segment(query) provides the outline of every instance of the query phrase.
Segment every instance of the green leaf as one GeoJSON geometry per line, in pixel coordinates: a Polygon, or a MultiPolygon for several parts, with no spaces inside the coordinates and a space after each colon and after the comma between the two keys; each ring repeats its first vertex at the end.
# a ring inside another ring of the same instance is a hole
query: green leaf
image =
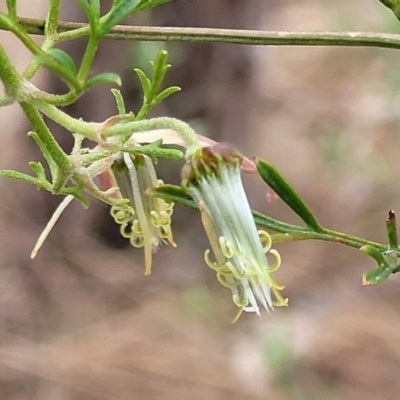
{"type": "Polygon", "coordinates": [[[184,154],[181,150],[173,149],[166,149],[161,147],[163,141],[160,139],[155,142],[143,145],[138,146],[136,145],[126,146],[121,150],[133,154],[142,154],[150,156],[153,160],[153,162],[157,163],[157,157],[163,157],[171,159],[178,159],[183,158],[184,154]]]}
{"type": "Polygon", "coordinates": [[[17,9],[16,0],[7,0],[7,5],[8,15],[12,21],[17,21],[17,9]]]}
{"type": "Polygon", "coordinates": [[[379,0],[382,4],[389,8],[398,19],[400,19],[400,0],[379,0]]]}
{"type": "Polygon", "coordinates": [[[147,77],[144,71],[138,68],[135,68],[134,70],[138,76],[139,79],[141,83],[145,98],[146,99],[148,99],[149,98],[152,85],[152,84],[151,80],[147,77]]]}
{"type": "Polygon", "coordinates": [[[275,192],[305,223],[307,227],[312,229],[317,232],[323,230],[317,220],[305,203],[295,191],[288,183],[278,172],[275,168],[263,160],[257,159],[256,164],[257,169],[261,177],[275,192]]]}
{"type": "Polygon", "coordinates": [[[156,96],[154,100],[155,103],[158,103],[175,93],[181,91],[181,88],[177,86],[172,86],[165,89],[156,96]]]}
{"type": "Polygon", "coordinates": [[[95,85],[107,83],[108,84],[115,84],[119,86],[122,84],[121,79],[117,74],[108,72],[110,73],[103,73],[96,76],[88,80],[85,84],[85,89],[87,89],[95,85]]]}
{"type": "Polygon", "coordinates": [[[390,210],[386,221],[386,225],[390,249],[394,249],[397,250],[398,248],[398,242],[397,229],[396,216],[393,210],[390,210]]]}
{"type": "Polygon", "coordinates": [[[45,67],[65,81],[69,86],[73,88],[77,91],[81,91],[81,86],[77,78],[76,69],[75,64],[70,56],[66,53],[59,49],[51,49],[49,54],[43,55],[36,55],[35,58],[39,64],[45,67]]]}
{"type": "Polygon", "coordinates": [[[64,189],[62,193],[63,194],[69,195],[73,195],[83,206],[86,209],[88,209],[90,205],[90,203],[88,199],[82,194],[82,188],[78,186],[73,186],[75,187],[69,187],[64,189]]]}
{"type": "Polygon", "coordinates": [[[84,12],[87,17],[92,33],[97,32],[99,24],[100,14],[100,1],[98,0],[91,0],[90,2],[87,0],[77,0],[78,3],[84,12]]]}
{"type": "Polygon", "coordinates": [[[134,13],[138,8],[141,2],[140,0],[121,0],[120,2],[114,3],[112,9],[101,19],[100,28],[100,34],[103,35],[107,34],[111,29],[121,21],[134,13]]]}
{"type": "Polygon", "coordinates": [[[38,184],[38,180],[37,178],[17,171],[9,170],[0,170],[0,177],[4,177],[10,179],[21,181],[29,183],[36,185],[38,184]]]}
{"type": "Polygon", "coordinates": [[[39,162],[29,162],[29,164],[30,168],[34,171],[37,176],[37,177],[40,182],[43,181],[47,181],[45,171],[43,165],[39,162]]]}
{"type": "Polygon", "coordinates": [[[36,132],[32,131],[30,131],[29,133],[28,131],[28,136],[32,137],[35,141],[46,160],[49,166],[51,175],[52,176],[52,180],[54,180],[57,175],[57,171],[58,169],[57,165],[48,149],[45,145],[40,137],[36,132]]]}
{"type": "Polygon", "coordinates": [[[363,274],[362,279],[362,286],[371,286],[379,284],[387,280],[390,275],[393,272],[388,268],[389,269],[382,268],[378,268],[371,271],[369,271],[363,274]]]}
{"type": "Polygon", "coordinates": [[[142,154],[147,155],[152,158],[154,162],[157,162],[157,158],[180,159],[184,158],[184,154],[181,150],[175,149],[164,148],[160,147],[162,143],[161,138],[159,141],[146,145],[137,146],[124,148],[124,151],[127,151],[131,153],[142,154]]]}
{"type": "Polygon", "coordinates": [[[198,208],[195,202],[191,196],[183,189],[179,186],[171,185],[163,185],[156,188],[147,189],[146,194],[151,195],[162,198],[170,202],[175,202],[177,203],[193,209],[197,209],[198,208]]]}
{"type": "Polygon", "coordinates": [[[149,8],[164,4],[174,1],[175,0],[149,0],[145,1],[142,1],[140,6],[139,6],[137,11],[141,11],[149,8]]]}
{"type": "Polygon", "coordinates": [[[393,272],[399,265],[390,265],[383,255],[381,251],[370,245],[366,245],[360,248],[360,250],[366,253],[374,259],[378,263],[378,268],[363,274],[362,281],[362,286],[376,285],[386,280],[393,272]]]}
{"type": "Polygon", "coordinates": [[[98,17],[100,16],[100,6],[101,8],[100,0],[90,0],[90,5],[94,15],[98,17]]]}
{"type": "Polygon", "coordinates": [[[126,114],[126,109],[124,100],[120,90],[116,89],[111,89],[112,94],[113,94],[116,101],[118,111],[119,115],[123,115],[126,114]]]}
{"type": "Polygon", "coordinates": [[[59,64],[63,66],[68,69],[71,73],[76,74],[77,72],[77,68],[74,61],[71,56],[61,49],[55,48],[49,50],[47,54],[55,60],[59,64]]]}
{"type": "Polygon", "coordinates": [[[76,0],[79,5],[82,9],[86,15],[91,14],[92,12],[91,7],[88,0],[76,0]]]}
{"type": "Polygon", "coordinates": [[[157,93],[167,71],[170,67],[170,65],[166,64],[168,53],[166,50],[161,50],[156,58],[155,62],[151,62],[153,72],[152,76],[151,85],[150,100],[153,100],[157,93]]]}
{"type": "Polygon", "coordinates": [[[307,231],[312,232],[306,228],[278,221],[274,219],[256,211],[252,210],[252,214],[255,222],[257,226],[264,227],[264,228],[273,229],[274,231],[286,233],[289,232],[296,234],[303,234],[307,232],[307,231]]]}

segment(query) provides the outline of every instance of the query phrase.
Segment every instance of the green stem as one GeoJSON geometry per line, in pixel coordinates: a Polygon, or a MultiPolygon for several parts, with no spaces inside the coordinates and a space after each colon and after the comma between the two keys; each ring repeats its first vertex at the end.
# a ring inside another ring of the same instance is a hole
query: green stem
{"type": "Polygon", "coordinates": [[[115,125],[107,126],[107,121],[105,124],[101,123],[90,123],[75,119],[71,117],[53,105],[38,101],[34,103],[37,108],[47,116],[70,131],[78,133],[90,139],[98,141],[111,136],[118,136],[122,135],[126,136],[126,140],[135,132],[153,131],[159,129],[170,129],[175,131],[181,136],[187,147],[200,148],[201,144],[198,140],[194,131],[189,124],[177,119],[168,117],[163,117],[137,121],[136,120],[117,123],[115,125]]]}
{"type": "Polygon", "coordinates": [[[24,102],[20,102],[21,106],[28,119],[32,125],[35,131],[43,144],[46,148],[48,153],[53,159],[59,168],[60,182],[57,182],[54,184],[55,188],[55,192],[57,192],[57,189],[62,189],[57,186],[61,185],[61,181],[64,181],[63,177],[67,175],[71,172],[71,164],[67,156],[56,141],[48,128],[39,112],[34,105],[24,102]]]}
{"type": "MultiPolygon", "coordinates": [[[[45,23],[44,30],[45,38],[41,46],[42,50],[47,53],[47,51],[51,49],[54,44],[54,40],[57,33],[59,15],[60,7],[60,0],[51,0],[50,4],[49,9],[45,23]]],[[[37,59],[33,58],[24,72],[23,75],[28,80],[32,78],[38,70],[40,65],[37,59]]]]}
{"type": "MultiPolygon", "coordinates": [[[[111,39],[122,40],[165,41],[210,42],[262,45],[291,46],[342,46],[365,47],[374,47],[400,49],[400,34],[362,32],[290,32],[272,31],[201,28],[155,27],[122,26],[118,25],[103,37],[111,39]]],[[[90,35],[89,25],[81,23],[67,22],[59,22],[57,41],[69,40],[90,35]]],[[[20,17],[19,21],[29,34],[44,35],[44,21],[20,17]]],[[[8,29],[0,24],[0,29],[8,29]]]]}
{"type": "MultiPolygon", "coordinates": [[[[310,239],[327,241],[344,244],[351,247],[360,248],[367,245],[373,247],[382,252],[388,250],[386,245],[338,232],[324,228],[317,232],[309,228],[290,224],[280,221],[262,214],[256,211],[252,211],[256,225],[279,233],[271,235],[274,243],[279,243],[302,240],[310,240],[310,239]]],[[[193,209],[197,209],[198,207],[191,197],[180,186],[166,185],[149,190],[149,194],[154,195],[168,201],[174,202],[193,209]]]]}
{"type": "Polygon", "coordinates": [[[80,69],[78,75],[78,79],[81,83],[82,84],[84,83],[90,71],[99,43],[99,37],[92,34],[89,39],[85,52],[80,69]]]}
{"type": "Polygon", "coordinates": [[[39,101],[33,103],[35,107],[48,117],[71,132],[75,132],[81,134],[87,138],[95,140],[98,138],[100,129],[102,125],[98,123],[90,123],[75,119],[67,114],[56,107],[50,104],[43,102],[39,101]]]}
{"type": "Polygon", "coordinates": [[[253,211],[253,216],[255,221],[258,226],[272,230],[280,233],[272,235],[274,243],[280,243],[292,241],[308,240],[313,239],[345,244],[345,245],[356,248],[360,248],[366,245],[372,246],[382,251],[387,250],[387,245],[352,236],[350,235],[320,227],[320,231],[315,231],[309,228],[290,224],[276,220],[255,211],[253,211]]]}
{"type": "Polygon", "coordinates": [[[4,86],[5,92],[8,98],[15,100],[19,97],[20,93],[21,84],[22,78],[17,71],[11,62],[4,49],[0,44],[0,80],[4,86]]]}
{"type": "Polygon", "coordinates": [[[45,26],[45,32],[46,38],[51,38],[56,35],[58,26],[59,13],[60,7],[60,0],[51,0],[48,13],[47,16],[45,26]]]}
{"type": "Polygon", "coordinates": [[[194,131],[189,124],[177,119],[169,117],[161,117],[144,120],[134,121],[122,123],[105,128],[101,135],[105,138],[111,136],[116,136],[128,133],[129,136],[135,132],[156,130],[159,129],[171,129],[177,132],[182,138],[186,144],[187,147],[199,148],[201,145],[194,131]]]}
{"type": "MultiPolygon", "coordinates": [[[[37,59],[33,58],[26,69],[23,73],[24,78],[28,80],[29,80],[34,76],[38,69],[39,69],[40,65],[37,59]]],[[[44,52],[46,52],[52,47],[54,43],[53,41],[49,39],[49,40],[45,39],[42,44],[42,47],[41,47],[44,52]]]]}
{"type": "MultiPolygon", "coordinates": [[[[382,252],[387,250],[387,245],[352,236],[347,234],[342,233],[326,229],[321,232],[316,232],[309,230],[305,229],[302,233],[293,233],[290,231],[283,233],[273,234],[271,235],[274,243],[281,243],[293,241],[310,240],[310,239],[334,242],[343,244],[348,246],[353,247],[358,249],[366,245],[371,246],[377,249],[382,252]]],[[[264,227],[269,228],[268,225],[264,227]]]]}
{"type": "Polygon", "coordinates": [[[45,55],[44,51],[36,44],[26,31],[23,30],[20,25],[14,22],[5,14],[0,12],[0,29],[6,30],[11,32],[15,34],[28,49],[34,54],[38,54],[45,55]]]}

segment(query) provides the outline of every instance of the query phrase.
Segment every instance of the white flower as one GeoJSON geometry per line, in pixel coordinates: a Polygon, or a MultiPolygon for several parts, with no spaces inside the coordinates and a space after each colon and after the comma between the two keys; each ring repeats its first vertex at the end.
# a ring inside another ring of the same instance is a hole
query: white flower
{"type": "Polygon", "coordinates": [[[212,147],[205,147],[197,151],[186,164],[182,173],[183,183],[187,190],[197,203],[201,212],[202,220],[216,260],[215,262],[210,259],[210,250],[205,251],[205,262],[217,272],[217,277],[220,283],[232,289],[234,303],[240,308],[235,320],[240,316],[241,311],[260,313],[259,304],[269,312],[275,305],[287,305],[287,299],[283,298],[280,292],[283,288],[274,281],[271,275],[280,265],[280,255],[274,250],[270,250],[271,239],[268,233],[262,231],[258,232],[250,208],[241,180],[240,171],[243,158],[228,145],[224,144],[218,144],[212,147]],[[269,251],[275,258],[275,265],[269,265],[265,255],[269,251]]]}
{"type": "Polygon", "coordinates": [[[161,185],[163,182],[157,179],[153,163],[149,157],[145,155],[131,155],[127,153],[123,153],[123,158],[115,162],[112,167],[112,171],[123,198],[130,200],[127,206],[113,206],[111,210],[111,214],[116,222],[121,224],[121,234],[125,237],[130,239],[131,244],[135,247],[144,247],[145,257],[145,274],[151,274],[152,255],[159,247],[162,242],[169,242],[172,246],[176,247],[173,238],[171,228],[171,217],[173,210],[173,203],[169,203],[156,197],[147,195],[145,190],[161,185]]]}

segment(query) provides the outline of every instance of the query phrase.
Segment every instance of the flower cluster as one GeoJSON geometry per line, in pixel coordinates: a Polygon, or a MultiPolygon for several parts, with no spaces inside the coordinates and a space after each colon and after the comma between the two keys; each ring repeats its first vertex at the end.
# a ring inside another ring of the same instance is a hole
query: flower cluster
{"type": "MultiPolygon", "coordinates": [[[[241,171],[255,172],[254,164],[249,160],[244,158],[229,145],[196,139],[190,146],[186,146],[186,163],[182,171],[182,190],[193,199],[200,211],[201,217],[212,251],[207,250],[204,257],[206,264],[216,272],[217,278],[222,285],[231,289],[234,302],[238,308],[235,321],[243,311],[259,314],[262,307],[269,312],[275,306],[287,306],[287,300],[280,294],[283,287],[275,282],[272,275],[280,266],[281,260],[278,252],[271,249],[272,239],[266,231],[258,231],[241,180],[241,171]],[[267,252],[274,259],[271,265],[267,259],[267,252]]],[[[150,139],[150,133],[141,139],[140,132],[131,138],[134,147],[125,146],[111,156],[92,164],[88,170],[88,174],[112,180],[101,182],[104,192],[94,187],[94,192],[111,205],[111,214],[116,223],[120,224],[120,232],[135,247],[143,248],[145,257],[145,274],[151,274],[153,253],[164,243],[176,247],[171,230],[171,219],[173,211],[173,204],[155,195],[157,188],[163,185],[162,181],[157,179],[153,158],[137,150],[145,141],[150,139]]],[[[31,255],[35,255],[62,212],[73,199],[72,194],[64,200],[39,239],[31,255]]],[[[155,140],[166,139],[167,143],[173,143],[183,146],[172,134],[161,130],[153,133],[155,140]]],[[[74,156],[79,160],[82,155],[75,151],[74,156]]]]}
{"type": "MultiPolygon", "coordinates": [[[[182,186],[198,205],[205,230],[214,256],[213,260],[208,249],[205,253],[205,263],[216,272],[217,278],[222,285],[231,289],[234,302],[239,309],[235,319],[239,317],[242,311],[260,313],[260,306],[269,311],[275,306],[287,305],[287,299],[283,298],[280,291],[284,288],[273,280],[272,273],[279,268],[281,260],[278,252],[271,249],[271,236],[266,232],[257,230],[241,179],[241,169],[244,158],[227,144],[215,144],[210,146],[200,147],[189,155],[182,172],[182,186]],[[270,265],[266,257],[266,252],[273,256],[274,262],[270,265]]],[[[152,160],[146,155],[132,155],[126,152],[112,165],[112,172],[122,197],[128,200],[127,204],[112,207],[111,213],[115,221],[121,225],[121,234],[129,240],[134,247],[143,247],[145,252],[146,274],[151,272],[152,253],[157,250],[162,242],[168,242],[175,247],[171,227],[172,204],[154,196],[147,194],[147,190],[161,185],[163,181],[157,180],[152,160]]]]}

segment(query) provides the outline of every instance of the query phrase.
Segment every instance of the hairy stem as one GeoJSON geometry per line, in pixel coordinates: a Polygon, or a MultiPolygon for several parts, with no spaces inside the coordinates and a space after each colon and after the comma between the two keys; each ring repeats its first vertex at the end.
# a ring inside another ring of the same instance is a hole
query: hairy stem
{"type": "Polygon", "coordinates": [[[62,0],[51,0],[47,17],[45,25],[45,31],[46,37],[50,37],[54,36],[57,32],[58,23],[60,6],[60,1],[62,0]]]}
{"type": "MultiPolygon", "coordinates": [[[[117,25],[104,38],[123,40],[166,41],[209,42],[261,45],[292,46],[341,46],[364,47],[374,47],[400,49],[400,34],[395,34],[364,32],[291,32],[248,30],[240,30],[205,28],[155,27],[121,26],[117,25]]],[[[88,36],[90,31],[89,25],[81,23],[69,22],[58,22],[58,41],[88,36]]],[[[25,18],[19,18],[20,24],[31,34],[43,35],[45,22],[41,20],[25,18]]],[[[0,29],[9,29],[0,24],[0,29]]]]}
{"type": "Polygon", "coordinates": [[[15,100],[18,98],[20,90],[21,84],[21,77],[11,62],[4,49],[0,44],[0,81],[3,83],[6,94],[10,99],[15,100]]]}
{"type": "Polygon", "coordinates": [[[70,162],[67,156],[52,135],[39,112],[34,106],[26,102],[22,102],[21,106],[28,119],[32,125],[35,131],[45,146],[48,152],[55,162],[60,169],[66,172],[70,172],[71,167],[70,162]]]}

